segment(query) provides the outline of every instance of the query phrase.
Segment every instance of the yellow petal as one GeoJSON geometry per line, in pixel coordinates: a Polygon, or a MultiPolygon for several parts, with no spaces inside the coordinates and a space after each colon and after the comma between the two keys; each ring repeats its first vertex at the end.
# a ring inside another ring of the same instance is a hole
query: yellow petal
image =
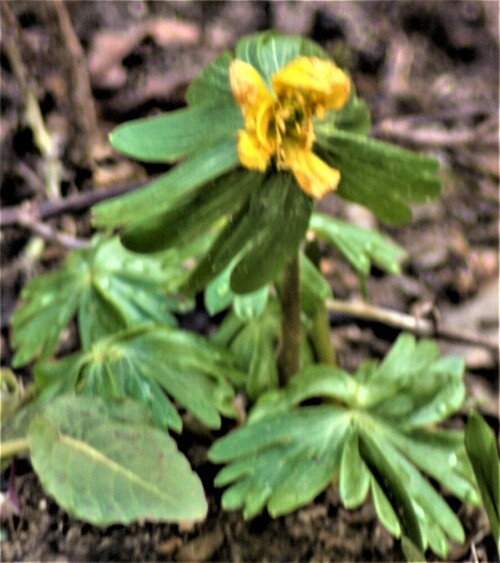
{"type": "Polygon", "coordinates": [[[311,151],[302,147],[297,143],[289,142],[284,145],[285,158],[284,165],[292,171],[299,185],[303,191],[314,198],[319,199],[329,192],[335,190],[340,180],[340,173],[337,169],[332,168],[311,151]]]}
{"type": "Polygon", "coordinates": [[[273,100],[272,95],[267,89],[261,76],[255,68],[249,64],[236,58],[231,63],[229,69],[230,84],[233,95],[236,101],[241,108],[246,119],[250,115],[256,117],[259,107],[267,100],[273,100]]]}
{"type": "Polygon", "coordinates": [[[269,163],[271,157],[271,153],[263,148],[256,135],[243,130],[238,131],[238,153],[241,164],[245,167],[251,169],[256,169],[261,171],[265,171],[269,163]]]}
{"type": "Polygon", "coordinates": [[[339,110],[349,99],[351,85],[349,77],[332,62],[314,57],[298,57],[272,76],[273,89],[279,98],[291,94],[295,90],[300,90],[311,97],[312,101],[327,109],[339,110]]]}
{"type": "Polygon", "coordinates": [[[259,142],[262,146],[263,150],[267,152],[274,152],[276,144],[275,139],[275,135],[270,135],[270,122],[274,115],[274,110],[275,104],[274,100],[271,98],[262,102],[257,112],[255,122],[255,133],[259,142]]]}

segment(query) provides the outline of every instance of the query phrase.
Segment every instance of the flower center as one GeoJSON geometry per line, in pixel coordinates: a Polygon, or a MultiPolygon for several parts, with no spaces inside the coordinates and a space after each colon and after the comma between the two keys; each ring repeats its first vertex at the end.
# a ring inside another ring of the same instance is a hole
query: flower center
{"type": "Polygon", "coordinates": [[[276,100],[273,105],[272,114],[267,124],[267,130],[265,135],[267,139],[266,145],[269,146],[276,155],[276,162],[278,169],[288,168],[285,162],[285,150],[283,145],[287,141],[293,142],[308,150],[312,148],[315,137],[313,130],[311,117],[313,113],[308,105],[304,95],[300,92],[284,98],[276,100]]]}

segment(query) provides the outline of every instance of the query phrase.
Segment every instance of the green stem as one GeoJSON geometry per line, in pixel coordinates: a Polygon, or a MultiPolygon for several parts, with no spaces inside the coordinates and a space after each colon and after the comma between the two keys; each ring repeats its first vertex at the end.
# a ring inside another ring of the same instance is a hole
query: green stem
{"type": "Polygon", "coordinates": [[[311,336],[318,361],[318,362],[336,366],[337,364],[335,349],[332,344],[330,334],[330,328],[328,312],[327,308],[324,302],[318,300],[316,313],[313,320],[313,324],[311,332],[311,336]]]}
{"type": "Polygon", "coordinates": [[[16,455],[21,455],[29,452],[29,443],[27,438],[22,438],[4,442],[0,444],[0,459],[4,459],[12,457],[16,455]]]}
{"type": "Polygon", "coordinates": [[[301,329],[301,310],[300,287],[300,268],[299,255],[297,254],[285,269],[281,289],[281,347],[278,359],[278,363],[280,368],[280,384],[283,388],[300,369],[301,329]]]}

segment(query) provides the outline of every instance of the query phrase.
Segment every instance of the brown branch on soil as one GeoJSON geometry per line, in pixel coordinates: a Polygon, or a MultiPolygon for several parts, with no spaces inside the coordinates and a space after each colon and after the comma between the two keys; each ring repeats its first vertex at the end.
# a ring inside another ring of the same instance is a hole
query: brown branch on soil
{"type": "Polygon", "coordinates": [[[49,242],[68,249],[76,249],[90,247],[90,242],[84,239],[78,238],[59,231],[49,225],[38,220],[36,212],[28,201],[25,205],[21,206],[18,216],[18,224],[28,229],[45,240],[49,242]]]}
{"type": "MultiPolygon", "coordinates": [[[[30,205],[33,216],[40,220],[66,213],[85,210],[97,203],[101,201],[122,195],[144,185],[144,180],[140,180],[109,188],[89,191],[66,197],[66,198],[36,203],[30,201],[30,205]]],[[[0,211],[0,226],[4,227],[18,225],[22,223],[23,210],[26,203],[20,205],[6,208],[0,211]]],[[[150,178],[152,181],[155,177],[150,178]]]]}
{"type": "Polygon", "coordinates": [[[347,315],[384,324],[392,327],[410,332],[419,336],[442,339],[448,341],[459,342],[465,345],[483,347],[498,355],[499,351],[499,344],[491,339],[469,331],[441,326],[437,322],[412,316],[361,302],[346,302],[329,299],[326,305],[329,312],[347,315]]]}
{"type": "Polygon", "coordinates": [[[75,159],[80,165],[91,166],[93,162],[93,149],[98,138],[97,117],[84,52],[74,30],[65,4],[63,0],[52,0],[52,5],[54,9],[62,42],[60,52],[65,68],[65,72],[68,82],[68,97],[70,104],[69,118],[74,128],[73,137],[73,148],[75,159]]]}
{"type": "Polygon", "coordinates": [[[422,147],[436,147],[451,148],[471,145],[478,146],[496,146],[498,142],[498,116],[493,115],[474,128],[461,127],[449,130],[438,130],[434,127],[428,127],[424,126],[416,128],[413,115],[408,118],[388,119],[384,120],[373,128],[372,133],[377,136],[386,137],[396,141],[409,143],[422,147]]]}

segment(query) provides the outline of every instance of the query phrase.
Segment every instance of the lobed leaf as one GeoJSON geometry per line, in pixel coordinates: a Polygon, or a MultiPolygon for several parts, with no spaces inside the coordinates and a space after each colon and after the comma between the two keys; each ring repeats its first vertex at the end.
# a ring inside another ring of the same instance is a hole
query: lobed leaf
{"type": "MultiPolygon", "coordinates": [[[[454,396],[456,365],[436,356],[435,349],[424,341],[417,345],[413,337],[402,335],[384,362],[378,366],[373,363],[362,365],[354,377],[334,367],[323,365],[309,366],[293,378],[287,389],[271,391],[260,398],[244,425],[216,442],[209,451],[209,460],[227,464],[216,477],[216,485],[231,485],[222,497],[226,508],[243,508],[246,517],[254,516],[266,507],[273,516],[287,512],[314,498],[339,473],[341,500],[349,507],[359,506],[370,489],[376,511],[383,524],[396,536],[403,534],[422,551],[428,546],[442,557],[446,557],[450,538],[460,543],[464,540],[463,528],[454,513],[421,472],[431,477],[467,502],[478,502],[471,469],[464,456],[461,431],[431,429],[428,425],[443,418],[414,415],[412,423],[405,426],[404,419],[422,411],[419,399],[411,401],[412,392],[418,397],[418,388],[422,385],[430,397],[429,380],[437,379],[431,392],[438,394],[448,391],[454,396]],[[406,404],[401,420],[396,417],[391,402],[406,404]],[[301,406],[303,402],[321,399],[325,402],[318,406],[301,406]],[[442,376],[447,369],[449,377],[436,378],[436,365],[442,376]],[[404,383],[398,385],[398,370],[404,383]],[[378,390],[376,397],[370,395],[378,390]]],[[[454,402],[455,410],[461,404],[454,402]]]]}
{"type": "Polygon", "coordinates": [[[392,274],[400,274],[400,260],[406,256],[406,252],[402,248],[387,240],[377,232],[362,228],[356,227],[345,222],[323,214],[316,212],[312,214],[309,228],[320,237],[326,240],[336,248],[351,265],[359,275],[365,278],[369,275],[372,263],[392,274]]]}
{"type": "Polygon", "coordinates": [[[247,318],[237,311],[237,306],[226,316],[219,329],[212,338],[214,342],[228,348],[233,352],[239,368],[246,372],[246,390],[249,397],[254,400],[265,391],[277,387],[278,381],[278,372],[276,360],[276,343],[279,338],[281,329],[280,324],[279,308],[276,301],[270,301],[260,315],[251,316],[247,318]]]}
{"type": "Polygon", "coordinates": [[[483,418],[473,411],[469,416],[465,431],[465,447],[476,478],[483,503],[490,523],[492,533],[495,540],[498,552],[500,553],[500,459],[494,433],[483,418]]]}
{"type": "Polygon", "coordinates": [[[169,284],[173,265],[178,272],[181,256],[176,253],[169,257],[163,256],[156,259],[131,254],[122,247],[117,239],[95,239],[93,248],[79,250],[72,253],[59,270],[37,277],[24,288],[21,294],[21,302],[12,318],[13,344],[17,350],[13,362],[14,366],[21,366],[38,357],[44,361],[55,351],[62,331],[76,313],[83,348],[88,349],[93,341],[129,326],[149,322],[175,325],[175,320],[170,311],[178,309],[176,301],[166,298],[165,287],[169,284]]]}
{"type": "Polygon", "coordinates": [[[141,519],[172,522],[202,520],[206,516],[207,506],[201,482],[191,469],[186,459],[177,449],[175,442],[164,432],[136,421],[127,422],[127,410],[122,408],[121,416],[117,416],[118,408],[109,409],[98,398],[61,397],[32,420],[28,434],[32,464],[46,492],[54,497],[59,504],[73,516],[99,526],[105,526],[116,523],[125,524],[141,519]]]}
{"type": "Polygon", "coordinates": [[[180,431],[182,427],[181,419],[169,396],[210,428],[220,428],[222,414],[233,417],[235,413],[233,403],[234,391],[228,380],[232,378],[240,382],[243,374],[236,368],[232,355],[197,335],[160,326],[144,326],[126,330],[94,343],[88,352],[76,354],[69,359],[38,365],[35,375],[39,388],[47,388],[56,384],[61,378],[63,369],[67,370],[61,387],[64,391],[115,400],[129,398],[145,406],[152,414],[157,425],[180,431]]]}

